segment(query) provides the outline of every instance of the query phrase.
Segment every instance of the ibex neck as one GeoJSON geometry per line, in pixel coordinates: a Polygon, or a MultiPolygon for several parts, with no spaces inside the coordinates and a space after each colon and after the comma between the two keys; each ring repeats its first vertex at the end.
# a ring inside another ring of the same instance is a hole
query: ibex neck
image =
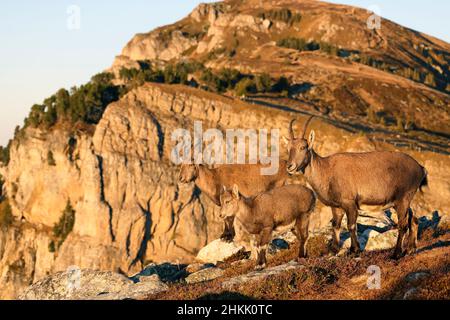
{"type": "Polygon", "coordinates": [[[213,172],[209,169],[203,166],[198,166],[199,170],[197,180],[196,178],[195,183],[199,189],[209,197],[213,201],[218,205],[220,205],[219,189],[216,183],[213,172]]]}
{"type": "Polygon", "coordinates": [[[310,155],[310,160],[308,165],[305,169],[305,176],[308,181],[313,187],[318,183],[318,178],[319,180],[322,176],[324,165],[325,167],[324,159],[313,150],[311,150],[310,155]]]}
{"type": "Polygon", "coordinates": [[[242,198],[239,202],[239,208],[236,217],[244,226],[249,224],[253,222],[255,218],[251,211],[252,211],[253,204],[253,200],[248,198],[243,198],[245,197],[241,196],[242,198]]]}

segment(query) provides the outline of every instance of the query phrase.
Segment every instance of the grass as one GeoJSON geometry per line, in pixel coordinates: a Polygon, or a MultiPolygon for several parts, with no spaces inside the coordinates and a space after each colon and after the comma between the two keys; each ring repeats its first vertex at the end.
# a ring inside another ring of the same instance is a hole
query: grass
{"type": "MultiPolygon", "coordinates": [[[[185,299],[189,300],[204,299],[224,300],[235,299],[290,300],[304,300],[317,299],[321,300],[336,299],[403,299],[408,291],[408,298],[419,299],[450,299],[450,264],[448,243],[450,238],[448,234],[436,234],[429,238],[422,238],[418,244],[423,250],[397,261],[391,259],[392,250],[368,252],[363,252],[359,258],[348,256],[339,257],[319,256],[309,258],[304,261],[304,268],[288,271],[275,275],[269,276],[262,281],[248,282],[228,290],[222,289],[222,283],[225,279],[247,273],[253,269],[254,263],[249,261],[237,263],[229,262],[223,263],[218,266],[226,269],[224,276],[213,281],[189,285],[179,283],[170,285],[170,290],[160,294],[149,296],[148,299],[174,300],[185,299]],[[381,270],[381,288],[377,290],[371,290],[367,289],[368,268],[373,265],[379,266],[381,270]],[[410,281],[410,274],[416,272],[427,272],[430,276],[414,281],[410,281]],[[441,242],[441,247],[435,246],[441,242]]],[[[285,263],[296,257],[298,246],[294,246],[289,250],[283,251],[270,258],[268,262],[268,268],[285,263]]],[[[324,240],[319,237],[310,244],[311,249],[317,247],[323,249],[324,240]]]]}

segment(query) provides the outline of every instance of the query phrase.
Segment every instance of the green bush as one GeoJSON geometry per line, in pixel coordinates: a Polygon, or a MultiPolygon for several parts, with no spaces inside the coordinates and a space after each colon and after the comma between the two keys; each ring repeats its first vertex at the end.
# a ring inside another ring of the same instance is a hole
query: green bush
{"type": "Polygon", "coordinates": [[[1,161],[4,165],[8,165],[10,160],[10,150],[11,142],[10,140],[6,147],[0,146],[0,163],[1,161]]]}
{"type": "Polygon", "coordinates": [[[285,9],[276,10],[272,10],[260,13],[258,16],[259,18],[273,20],[277,21],[281,21],[291,25],[301,22],[301,18],[302,18],[301,14],[297,13],[293,13],[291,10],[284,8],[285,9]]]}
{"type": "Polygon", "coordinates": [[[56,163],[54,158],[53,153],[50,149],[47,154],[47,162],[49,166],[56,166],[56,163]]]}
{"type": "Polygon", "coordinates": [[[9,199],[5,197],[2,197],[2,199],[0,202],[0,227],[4,227],[2,228],[8,227],[12,224],[13,220],[12,210],[9,201],[9,199]]]}
{"type": "Polygon", "coordinates": [[[63,243],[72,230],[75,222],[75,211],[72,206],[69,199],[59,221],[53,228],[53,235],[55,239],[56,243],[56,249],[60,247],[63,243]]]}
{"type": "Polygon", "coordinates": [[[238,82],[235,88],[235,94],[238,96],[244,96],[251,92],[255,92],[255,84],[253,80],[249,78],[245,78],[238,82]]]}
{"type": "Polygon", "coordinates": [[[25,127],[42,127],[49,128],[53,126],[60,120],[67,120],[73,123],[80,122],[91,124],[97,124],[101,117],[107,105],[120,99],[119,88],[111,83],[114,77],[111,73],[102,73],[92,77],[90,82],[79,87],[72,88],[70,92],[64,89],[60,89],[56,94],[44,100],[43,104],[37,104],[33,105],[29,114],[25,121],[25,127]]]}
{"type": "Polygon", "coordinates": [[[272,90],[272,81],[271,77],[267,74],[263,74],[256,76],[255,80],[256,90],[259,92],[268,92],[272,90]]]}

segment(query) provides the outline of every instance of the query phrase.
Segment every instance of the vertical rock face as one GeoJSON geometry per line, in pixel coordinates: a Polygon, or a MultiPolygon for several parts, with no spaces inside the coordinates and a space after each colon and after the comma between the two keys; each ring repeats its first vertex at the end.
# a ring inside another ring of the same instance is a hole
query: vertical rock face
{"type": "MultiPolygon", "coordinates": [[[[199,90],[182,86],[146,84],[108,107],[93,136],[82,132],[71,133],[67,130],[59,129],[44,134],[36,130],[28,130],[25,137],[15,142],[11,151],[11,161],[8,167],[2,169],[15,220],[12,226],[0,232],[0,298],[13,298],[25,287],[52,273],[64,271],[70,266],[109,271],[119,271],[131,274],[140,270],[144,262],[190,262],[201,248],[219,236],[222,225],[218,216],[218,208],[205,196],[195,190],[193,185],[178,185],[177,180],[178,168],[169,161],[172,147],[171,134],[177,128],[193,129],[193,121],[201,120],[205,129],[210,128],[282,128],[281,134],[287,134],[287,127],[292,115],[285,111],[260,107],[255,113],[255,106],[199,90]],[[48,245],[54,238],[52,227],[57,223],[68,200],[76,211],[74,228],[55,253],[48,245]],[[47,160],[51,151],[54,162],[47,160]]],[[[415,158],[425,164],[430,174],[430,183],[440,194],[425,193],[426,205],[414,206],[420,216],[435,210],[445,213],[447,209],[448,180],[440,178],[442,167],[448,167],[448,157],[416,153],[415,158]]],[[[368,141],[321,123],[316,149],[324,155],[350,149],[355,145],[364,150],[373,150],[373,145],[368,141]]],[[[330,218],[329,209],[319,207],[311,225],[312,230],[327,228],[330,218]]],[[[421,204],[425,196],[418,195],[421,204]]],[[[311,126],[317,129],[318,121],[311,126]]]]}
{"type": "MultiPolygon", "coordinates": [[[[177,128],[192,130],[194,120],[202,120],[204,128],[266,128],[280,128],[285,136],[290,119],[300,114],[289,112],[287,107],[270,103],[248,104],[238,100],[182,86],[146,84],[131,92],[119,101],[108,106],[99,124],[84,131],[59,125],[49,131],[28,128],[23,136],[15,140],[11,148],[11,160],[8,167],[0,167],[15,222],[7,228],[0,227],[0,298],[13,298],[25,287],[52,273],[66,270],[70,266],[131,274],[140,270],[145,262],[190,262],[202,247],[218,237],[222,229],[217,207],[191,184],[182,186],[177,183],[178,168],[169,161],[172,147],[171,134],[177,128]],[[75,225],[60,246],[51,245],[56,239],[53,228],[59,222],[68,200],[75,211],[75,225]]],[[[385,106],[396,106],[393,110],[409,109],[423,128],[448,133],[448,95],[392,74],[318,52],[303,53],[276,46],[276,41],[291,34],[308,40],[328,41],[338,47],[364,52],[370,47],[366,27],[367,12],[311,0],[299,1],[288,0],[268,1],[251,0],[231,1],[199,5],[190,16],[172,25],[135,36],[126,46],[110,70],[116,72],[122,68],[139,68],[141,60],[149,60],[155,66],[166,62],[203,61],[214,70],[225,65],[254,74],[267,73],[272,77],[286,76],[297,82],[296,87],[310,87],[294,101],[295,110],[328,110],[338,116],[330,119],[342,119],[341,115],[353,121],[359,121],[369,105],[381,112],[385,106]],[[289,24],[263,15],[286,7],[302,16],[300,24],[289,24]],[[236,48],[226,48],[232,43],[236,48]]],[[[427,215],[434,211],[447,215],[450,210],[450,159],[438,153],[407,151],[428,169],[430,191],[417,195],[413,208],[419,215],[427,215]]],[[[406,52],[412,57],[405,63],[413,68],[421,61],[416,49],[425,46],[447,53],[449,45],[383,20],[383,38],[390,46],[376,49],[387,61],[406,52]]],[[[324,156],[343,151],[369,151],[394,148],[386,145],[377,145],[366,138],[337,128],[318,117],[311,127],[318,129],[316,150],[324,156]]],[[[311,223],[312,230],[329,228],[330,210],[319,205],[311,223]]]]}

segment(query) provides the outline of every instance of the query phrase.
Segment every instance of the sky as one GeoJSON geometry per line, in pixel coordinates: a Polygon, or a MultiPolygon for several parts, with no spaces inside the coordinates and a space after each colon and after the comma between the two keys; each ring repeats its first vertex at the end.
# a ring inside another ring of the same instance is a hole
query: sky
{"type": "MultiPolygon", "coordinates": [[[[214,2],[206,0],[78,0],[1,0],[0,5],[0,145],[5,145],[12,136],[16,125],[22,125],[32,105],[41,102],[61,88],[68,88],[88,82],[91,76],[108,68],[127,42],[137,33],[147,32],[159,26],[172,23],[186,16],[201,2],[214,2]]],[[[424,32],[450,42],[450,20],[448,16],[450,9],[450,1],[446,0],[369,0],[329,0],[329,2],[343,3],[365,8],[377,6],[382,16],[408,27],[424,32]]]]}

